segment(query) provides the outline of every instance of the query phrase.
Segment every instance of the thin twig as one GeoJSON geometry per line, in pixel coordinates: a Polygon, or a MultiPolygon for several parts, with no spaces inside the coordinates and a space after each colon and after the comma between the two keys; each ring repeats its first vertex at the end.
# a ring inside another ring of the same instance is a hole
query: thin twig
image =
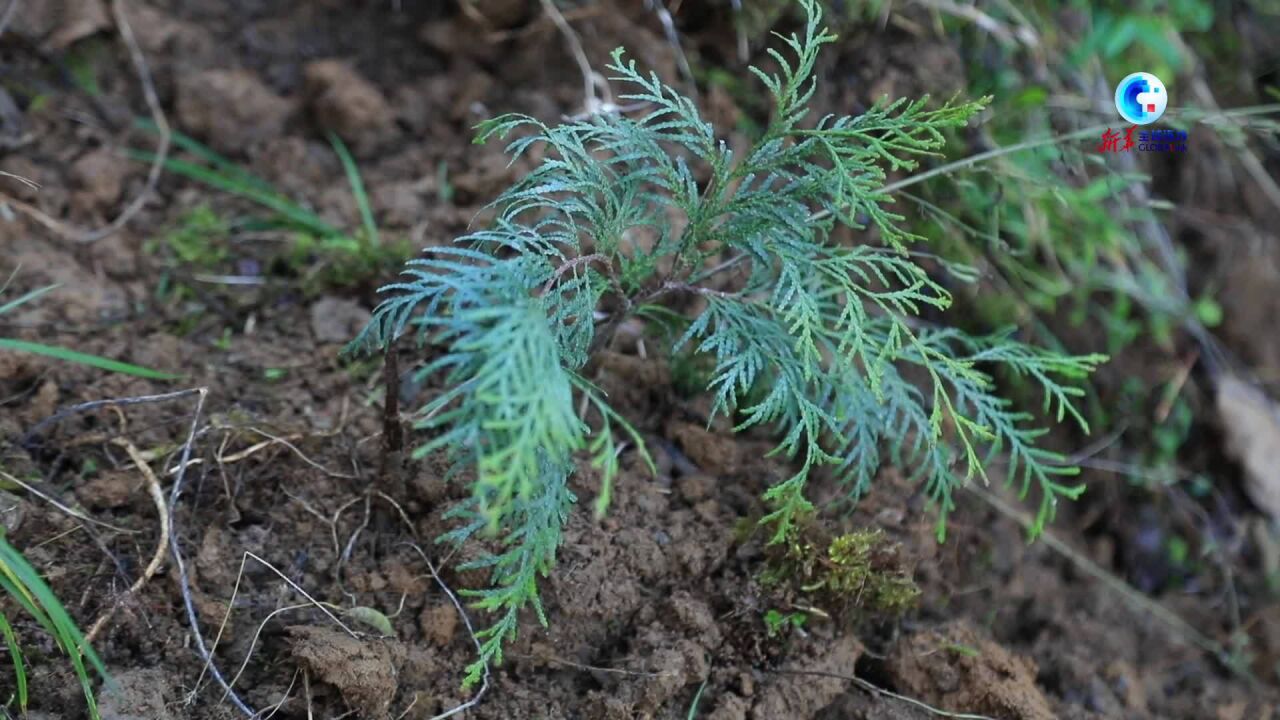
{"type": "MultiPolygon", "coordinates": [[[[200,631],[199,619],[190,587],[190,581],[182,555],[178,531],[170,530],[170,549],[178,572],[177,578],[189,624],[198,653],[205,662],[205,666],[226,693],[231,702],[247,717],[253,718],[258,714],[233,691],[217,667],[200,631]]],[[[174,480],[169,499],[170,527],[176,529],[175,516],[191,454],[208,390],[205,386],[193,390],[198,396],[187,439],[182,447],[179,462],[179,470],[174,480]]]]}
{"type": "Polygon", "coordinates": [[[540,290],[539,295],[545,295],[558,280],[568,271],[583,264],[597,261],[608,262],[609,258],[603,254],[595,253],[590,255],[580,256],[572,259],[560,265],[546,282],[540,290]]]}
{"type": "MultiPolygon", "coordinates": [[[[475,632],[470,619],[456,595],[440,577],[434,564],[426,554],[416,543],[400,543],[416,552],[427,566],[433,578],[437,584],[450,600],[461,617],[468,632],[476,648],[478,654],[482,652],[481,644],[475,632]]],[[[463,712],[477,704],[488,690],[490,673],[487,661],[483,667],[483,673],[481,687],[471,699],[443,713],[436,715],[428,720],[443,720],[459,713],[463,712]]]]}
{"type": "Polygon", "coordinates": [[[62,503],[55,498],[32,485],[0,469],[0,478],[19,486],[28,492],[47,502],[62,512],[79,520],[106,528],[115,532],[127,534],[137,534],[137,531],[116,526],[90,517],[62,503]]]}
{"type": "Polygon", "coordinates": [[[952,712],[940,709],[916,699],[887,690],[857,676],[814,670],[782,670],[773,671],[780,674],[827,677],[849,681],[854,683],[864,690],[873,694],[889,697],[915,706],[937,716],[962,720],[996,720],[989,716],[977,714],[952,712]]]}
{"type": "MultiPolygon", "coordinates": [[[[287,702],[295,684],[297,683],[298,677],[301,673],[301,670],[296,670],[280,701],[270,709],[270,712],[263,716],[262,720],[270,720],[283,706],[287,702]]],[[[261,712],[264,712],[268,709],[265,709],[261,712]]]]}
{"type": "MultiPolygon", "coordinates": [[[[308,601],[308,605],[313,605],[352,638],[359,639],[363,637],[344,623],[322,603],[316,600],[299,585],[272,564],[250,551],[244,551],[231,597],[201,673],[191,693],[193,697],[205,671],[209,671],[224,687],[224,698],[235,697],[232,686],[243,672],[249,660],[248,654],[235,677],[229,683],[221,680],[217,667],[212,661],[212,656],[223,636],[242,581],[247,560],[252,559],[273,572],[292,589],[308,601]]],[[[259,627],[248,650],[250,654],[266,622],[276,614],[303,606],[291,606],[273,611],[259,627]]]]}
{"type": "Polygon", "coordinates": [[[672,48],[676,56],[677,64],[688,85],[692,99],[696,102],[698,98],[697,83],[691,66],[685,53],[671,13],[666,7],[663,0],[645,0],[650,10],[654,12],[663,28],[668,43],[672,48]]]}
{"type": "Polygon", "coordinates": [[[551,655],[534,655],[515,653],[504,653],[510,657],[520,659],[528,659],[558,664],[585,671],[615,674],[640,677],[659,677],[673,675],[675,671],[663,671],[659,672],[645,671],[636,671],[619,668],[613,668],[589,665],[579,663],[551,655]]]}
{"type": "Polygon", "coordinates": [[[105,624],[111,619],[126,597],[136,595],[155,574],[163,563],[168,546],[170,531],[170,518],[159,481],[151,468],[133,443],[124,439],[119,439],[115,443],[126,451],[146,480],[148,491],[156,507],[160,522],[160,536],[151,560],[143,572],[118,600],[95,621],[85,636],[87,643],[92,643],[105,624]]]}
{"type": "Polygon", "coordinates": [[[20,175],[6,171],[0,170],[0,176],[7,177],[14,179],[34,190],[39,190],[41,185],[30,179],[20,175]]]}
{"type": "Polygon", "coordinates": [[[584,113],[589,116],[613,108],[612,98],[609,94],[608,85],[601,75],[592,69],[579,38],[553,0],[540,0],[543,10],[556,26],[568,44],[570,52],[578,66],[582,76],[584,95],[584,113]],[[602,90],[605,94],[605,99],[601,99],[596,89],[602,90]]]}
{"type": "Polygon", "coordinates": [[[30,448],[35,437],[48,427],[59,422],[71,415],[107,407],[124,407],[133,405],[163,402],[180,399],[196,394],[207,395],[207,388],[193,388],[168,393],[120,398],[110,398],[85,402],[65,407],[35,425],[21,438],[21,444],[25,447],[30,448]]]}

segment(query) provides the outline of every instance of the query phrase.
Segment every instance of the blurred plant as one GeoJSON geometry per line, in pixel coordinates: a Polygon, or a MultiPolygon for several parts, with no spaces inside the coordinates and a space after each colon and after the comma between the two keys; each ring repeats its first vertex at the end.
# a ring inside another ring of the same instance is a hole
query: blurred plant
{"type": "MultiPolygon", "coordinates": [[[[352,233],[335,227],[312,210],[280,193],[267,182],[189,136],[173,131],[172,141],[176,149],[187,154],[187,158],[173,156],[165,159],[164,168],[170,172],[252,202],[273,213],[269,218],[233,224],[238,230],[286,230],[294,235],[286,260],[292,267],[309,268],[317,256],[326,272],[325,284],[342,286],[367,278],[410,257],[411,251],[405,241],[382,242],[364,184],[354,159],[341,139],[331,134],[329,139],[346,177],[361,220],[360,228],[352,233]]],[[[224,236],[233,225],[202,206],[191,212],[166,240],[183,261],[198,265],[220,263],[228,256],[226,250],[210,241],[220,231],[224,236]]],[[[129,155],[140,162],[153,162],[154,154],[143,151],[130,151],[129,155]]],[[[155,126],[146,120],[138,120],[138,126],[153,132],[155,126]]]]}

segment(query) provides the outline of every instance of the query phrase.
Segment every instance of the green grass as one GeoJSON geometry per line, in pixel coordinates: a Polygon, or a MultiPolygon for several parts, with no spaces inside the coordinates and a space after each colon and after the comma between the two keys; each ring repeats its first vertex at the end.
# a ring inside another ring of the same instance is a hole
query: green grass
{"type": "MultiPolygon", "coordinates": [[[[345,174],[360,217],[360,226],[352,230],[337,227],[303,204],[281,193],[267,181],[187,135],[173,130],[172,140],[176,153],[165,159],[164,168],[169,172],[250,202],[265,211],[267,215],[236,223],[219,218],[213,225],[222,229],[224,236],[233,227],[286,231],[292,234],[290,248],[280,259],[299,275],[306,275],[317,263],[326,270],[318,277],[325,286],[347,286],[375,277],[411,256],[413,249],[403,240],[384,242],[375,221],[367,191],[353,156],[340,138],[332,133],[328,138],[345,174]]],[[[210,222],[191,223],[198,217],[190,217],[165,239],[182,261],[205,268],[225,262],[229,253],[209,237],[210,222]],[[187,240],[198,241],[193,248],[187,240]],[[187,237],[195,231],[200,237],[187,237]]],[[[155,154],[131,149],[129,156],[141,162],[154,162],[155,154]]],[[[136,125],[153,133],[156,127],[148,120],[139,119],[136,125]]]]}
{"type": "MultiPolygon", "coordinates": [[[[0,337],[0,349],[38,355],[66,362],[75,363],[103,370],[156,380],[167,380],[178,379],[178,375],[157,371],[130,363],[41,343],[10,338],[0,337]]],[[[58,285],[50,285],[30,292],[14,300],[0,306],[0,316],[24,304],[32,301],[56,289],[58,285]]]]}
{"type": "MultiPolygon", "coordinates": [[[[89,674],[90,667],[105,680],[110,680],[105,667],[56,596],[22,554],[10,544],[0,527],[0,588],[7,594],[54,639],[59,649],[65,653],[83,689],[89,714],[96,720],[99,716],[89,674]]],[[[15,678],[15,695],[19,706],[25,714],[29,699],[29,691],[26,664],[17,634],[8,617],[0,611],[0,632],[7,647],[15,678]]]]}
{"type": "MultiPolygon", "coordinates": [[[[99,716],[90,679],[90,668],[105,680],[109,679],[103,664],[56,596],[18,549],[9,543],[0,527],[0,588],[31,618],[53,638],[59,649],[65,653],[84,691],[89,715],[96,720],[99,716]]],[[[163,380],[178,377],[129,363],[80,352],[61,347],[9,338],[0,338],[0,349],[26,352],[103,370],[146,378],[163,380]]],[[[29,699],[27,665],[17,633],[9,616],[0,611],[0,633],[7,648],[15,679],[15,693],[13,698],[25,714],[29,699]]],[[[53,291],[57,286],[51,285],[27,293],[11,301],[0,304],[0,317],[53,291]]]]}

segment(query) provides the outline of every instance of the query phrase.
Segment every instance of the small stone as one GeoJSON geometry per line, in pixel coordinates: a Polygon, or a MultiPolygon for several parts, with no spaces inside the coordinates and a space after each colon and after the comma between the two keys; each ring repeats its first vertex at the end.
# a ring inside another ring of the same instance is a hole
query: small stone
{"type": "Polygon", "coordinates": [[[425,204],[414,188],[414,183],[391,183],[378,187],[371,194],[372,204],[382,226],[408,228],[421,221],[425,213],[425,204]]]}

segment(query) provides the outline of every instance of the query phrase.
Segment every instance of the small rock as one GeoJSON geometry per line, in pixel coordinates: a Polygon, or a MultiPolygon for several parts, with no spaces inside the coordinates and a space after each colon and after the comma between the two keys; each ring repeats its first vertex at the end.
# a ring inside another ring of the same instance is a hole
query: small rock
{"type": "Polygon", "coordinates": [[[20,528],[26,516],[26,506],[19,497],[6,491],[0,490],[0,529],[7,533],[12,534],[20,528]]]}
{"type": "Polygon", "coordinates": [[[742,697],[730,692],[723,695],[717,699],[715,708],[708,717],[708,720],[744,720],[751,706],[749,701],[742,697]]]}
{"type": "Polygon", "coordinates": [[[291,111],[291,104],[271,91],[253,73],[243,70],[218,70],[205,71],[178,81],[177,112],[181,125],[189,132],[206,139],[213,148],[224,153],[243,153],[247,147],[279,136],[291,111]]]}
{"type": "Polygon", "coordinates": [[[84,154],[73,163],[70,169],[70,180],[79,186],[98,207],[108,207],[117,202],[121,195],[124,181],[128,170],[128,162],[106,149],[97,149],[84,154]]]}
{"type": "Polygon", "coordinates": [[[357,303],[349,299],[325,297],[313,304],[310,310],[310,322],[317,341],[329,343],[347,343],[370,321],[371,314],[357,303]]]}
{"type": "Polygon", "coordinates": [[[382,93],[348,64],[337,60],[324,60],[309,63],[304,70],[306,90],[310,107],[319,125],[338,134],[341,138],[362,150],[372,149],[393,135],[395,113],[382,93]]]}

